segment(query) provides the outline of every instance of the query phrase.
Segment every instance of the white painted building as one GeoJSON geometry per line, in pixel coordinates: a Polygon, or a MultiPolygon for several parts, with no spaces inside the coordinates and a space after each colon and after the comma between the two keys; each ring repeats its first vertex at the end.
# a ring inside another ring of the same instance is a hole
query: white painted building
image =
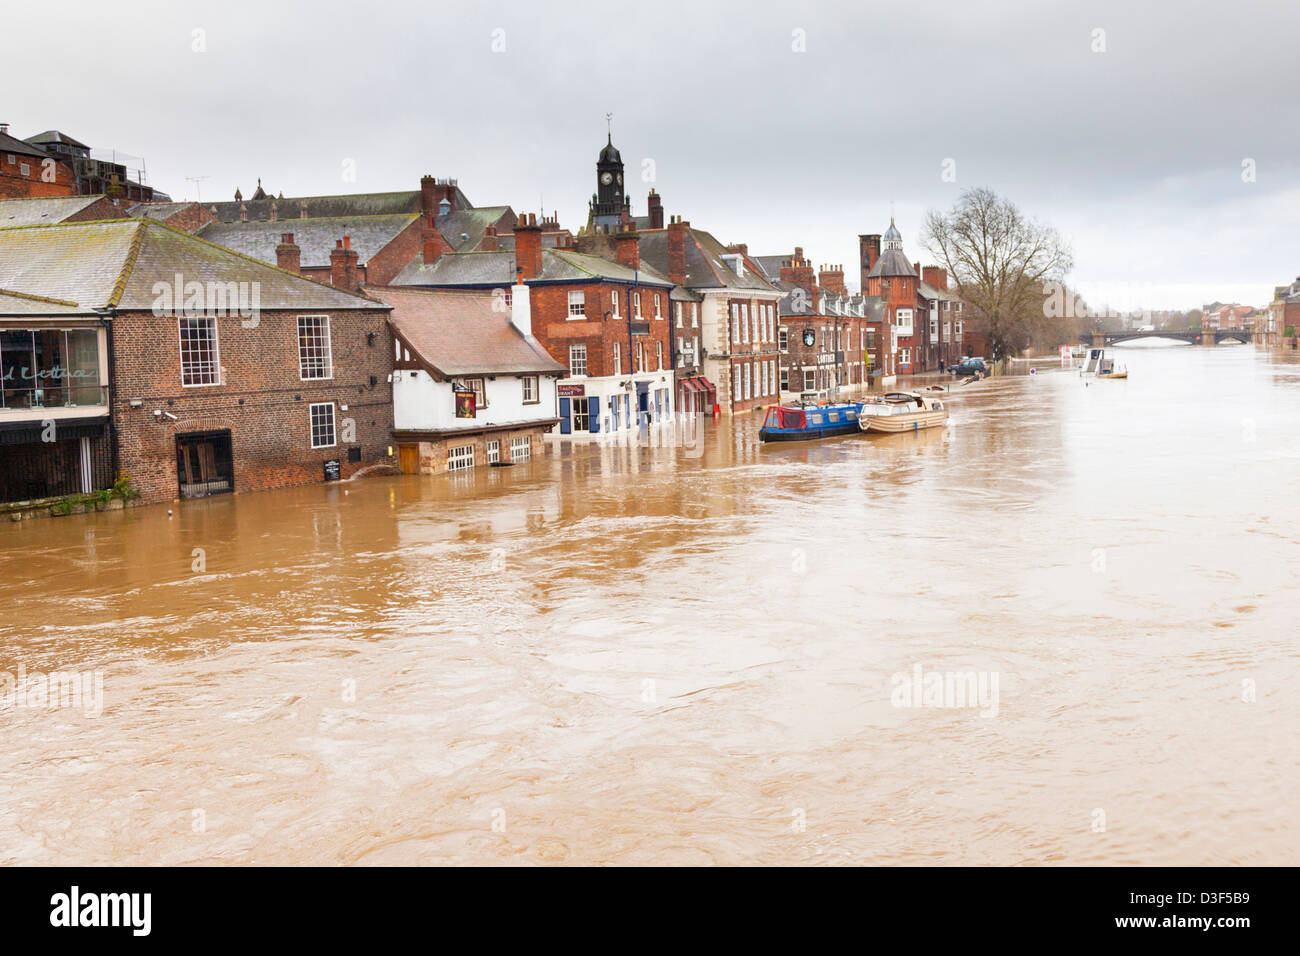
{"type": "Polygon", "coordinates": [[[557,380],[566,372],[532,336],[528,287],[515,285],[509,298],[487,292],[391,289],[373,289],[369,292],[394,308],[390,318],[395,340],[393,386],[394,432],[403,473],[435,474],[489,465],[522,463],[543,451],[543,436],[558,423],[557,380]]]}

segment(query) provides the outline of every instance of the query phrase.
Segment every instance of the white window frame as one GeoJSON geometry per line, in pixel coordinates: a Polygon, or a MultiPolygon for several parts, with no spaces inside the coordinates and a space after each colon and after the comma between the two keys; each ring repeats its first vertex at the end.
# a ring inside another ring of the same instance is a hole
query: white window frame
{"type": "Polygon", "coordinates": [[[500,459],[500,439],[488,439],[486,443],[487,464],[499,463],[500,459]]]}
{"type": "Polygon", "coordinates": [[[663,319],[661,296],[659,293],[654,293],[654,317],[657,321],[663,319]]]}
{"type": "Polygon", "coordinates": [[[329,402],[313,403],[309,404],[309,434],[312,449],[331,448],[337,446],[337,421],[335,413],[335,402],[329,402]],[[327,443],[317,443],[316,413],[316,409],[326,407],[330,408],[329,423],[331,441],[327,443]]]}
{"type": "Polygon", "coordinates": [[[699,303],[695,303],[691,303],[692,317],[691,327],[694,328],[698,327],[699,309],[699,303]]]}
{"type": "Polygon", "coordinates": [[[540,402],[539,385],[539,376],[522,376],[520,380],[521,384],[521,400],[522,404],[536,404],[540,402]]]}
{"type": "Polygon", "coordinates": [[[587,349],[585,343],[579,344],[571,344],[569,348],[569,373],[571,377],[587,377],[588,362],[587,349]],[[576,370],[577,359],[580,357],[581,361],[581,372],[576,370]]]}
{"type": "Polygon", "coordinates": [[[895,325],[898,329],[900,335],[909,335],[913,334],[913,318],[914,310],[910,308],[897,308],[895,314],[895,325]]]}
{"type": "Polygon", "coordinates": [[[511,462],[516,462],[531,460],[531,449],[532,445],[531,440],[528,436],[517,436],[510,439],[510,446],[511,462]]]}
{"type": "Polygon", "coordinates": [[[812,391],[816,390],[816,369],[803,369],[804,381],[804,391],[812,391]]]}
{"type": "Polygon", "coordinates": [[[333,378],[332,352],[332,341],[330,316],[321,314],[308,314],[296,316],[297,326],[300,381],[314,381],[329,380],[333,378]],[[305,375],[307,358],[303,350],[303,320],[323,320],[323,358],[325,374],[319,375],[305,375]]]}
{"type": "Polygon", "coordinates": [[[656,341],[657,370],[664,370],[663,357],[663,343],[656,341]]]}
{"type": "Polygon", "coordinates": [[[570,290],[567,295],[567,320],[578,320],[586,318],[585,307],[585,290],[570,290]]]}
{"type": "Polygon", "coordinates": [[[220,353],[219,326],[215,317],[190,316],[180,316],[177,321],[178,341],[178,357],[180,365],[180,376],[182,387],[191,388],[217,386],[221,384],[221,366],[220,353]],[[209,382],[185,382],[185,353],[182,329],[185,322],[206,322],[211,324],[212,359],[211,361],[214,380],[209,382]]]}
{"type": "Polygon", "coordinates": [[[616,375],[622,374],[621,361],[621,343],[615,342],[613,345],[613,351],[612,356],[613,364],[612,373],[616,375]]]}
{"type": "Polygon", "coordinates": [[[641,295],[638,291],[633,294],[633,318],[638,321],[642,318],[641,295]]]}
{"type": "Polygon", "coordinates": [[[620,296],[617,289],[612,289],[610,293],[611,303],[611,315],[617,318],[621,318],[620,307],[620,296]]]}
{"type": "Polygon", "coordinates": [[[677,329],[683,328],[683,316],[684,308],[683,303],[679,302],[675,304],[675,325],[677,329]]]}
{"type": "Polygon", "coordinates": [[[462,446],[451,447],[447,448],[447,469],[448,473],[473,469],[475,465],[474,444],[462,446]]]}
{"type": "Polygon", "coordinates": [[[488,408],[488,401],[486,393],[486,379],[481,377],[473,377],[464,380],[466,387],[474,393],[475,397],[475,405],[476,411],[488,408]]]}

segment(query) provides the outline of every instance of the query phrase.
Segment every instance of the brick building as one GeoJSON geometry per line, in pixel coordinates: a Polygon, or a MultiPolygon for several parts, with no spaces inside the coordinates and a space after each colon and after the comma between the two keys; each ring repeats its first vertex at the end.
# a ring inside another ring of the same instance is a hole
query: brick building
{"type": "Polygon", "coordinates": [[[0,421],[7,494],[59,493],[104,488],[119,468],[127,473],[146,502],[268,488],[352,475],[371,465],[392,464],[392,408],[388,380],[394,357],[386,304],[356,294],[356,254],[341,243],[334,256],[334,288],[305,279],[147,220],[122,220],[0,229],[0,364],[6,373],[0,421]],[[43,442],[40,425],[53,419],[57,440],[43,442]]]}
{"type": "Polygon", "coordinates": [[[0,199],[13,199],[76,195],[78,191],[73,169],[39,147],[10,135],[8,124],[0,122],[0,199]]]}
{"type": "Polygon", "coordinates": [[[650,227],[642,233],[643,256],[678,287],[673,314],[674,363],[677,368],[678,406],[688,413],[711,412],[715,404],[721,413],[732,414],[747,412],[778,400],[778,304],[783,293],[767,278],[744,244],[724,245],[711,234],[674,215],[665,226],[660,196],[651,190],[646,221],[650,227]]]}
{"type": "Polygon", "coordinates": [[[886,383],[896,376],[937,370],[972,352],[959,295],[949,289],[947,271],[937,266],[924,267],[909,261],[903,250],[902,236],[892,218],[885,235],[869,234],[859,236],[861,286],[866,295],[880,297],[885,305],[883,326],[878,337],[883,357],[881,368],[886,383]]]}
{"type": "Polygon", "coordinates": [[[101,195],[57,196],[36,198],[0,199],[0,228],[30,225],[39,225],[123,218],[128,217],[130,205],[127,201],[120,198],[101,195]]]}
{"type": "Polygon", "coordinates": [[[816,272],[800,246],[795,248],[792,256],[761,256],[757,260],[784,293],[780,306],[780,367],[778,384],[781,391],[796,394],[806,391],[837,391],[848,394],[865,390],[870,384],[877,352],[877,337],[883,321],[883,305],[880,299],[847,293],[842,266],[824,266],[816,272]]]}
{"type": "Polygon", "coordinates": [[[453,179],[425,175],[418,190],[381,193],[288,198],[268,195],[259,182],[257,190],[247,201],[237,189],[234,202],[215,203],[206,207],[211,220],[195,229],[199,237],[272,264],[293,267],[303,275],[329,282],[331,253],[338,239],[348,234],[357,253],[360,281],[372,286],[387,285],[417,256],[497,249],[497,236],[511,231],[517,218],[509,206],[474,207],[453,179]],[[289,234],[298,251],[287,261],[281,248],[283,234],[289,234]]]}
{"type": "Polygon", "coordinates": [[[109,158],[91,156],[91,147],[58,130],[49,130],[23,140],[28,144],[34,146],[71,171],[75,195],[108,195],[133,202],[170,201],[170,197],[147,184],[143,160],[113,150],[103,151],[109,158]],[[137,160],[138,166],[130,166],[128,160],[137,160]]]}

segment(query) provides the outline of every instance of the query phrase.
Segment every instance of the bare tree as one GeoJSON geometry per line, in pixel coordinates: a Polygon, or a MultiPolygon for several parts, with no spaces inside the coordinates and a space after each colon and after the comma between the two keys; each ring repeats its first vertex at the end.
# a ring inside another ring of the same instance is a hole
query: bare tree
{"type": "Polygon", "coordinates": [[[1045,287],[1062,281],[1074,263],[1071,248],[1058,232],[1025,216],[1014,203],[985,188],[965,191],[949,212],[929,211],[921,239],[929,251],[944,265],[956,284],[956,291],[975,311],[975,320],[983,325],[996,359],[1019,350],[1043,332],[1045,287]]]}

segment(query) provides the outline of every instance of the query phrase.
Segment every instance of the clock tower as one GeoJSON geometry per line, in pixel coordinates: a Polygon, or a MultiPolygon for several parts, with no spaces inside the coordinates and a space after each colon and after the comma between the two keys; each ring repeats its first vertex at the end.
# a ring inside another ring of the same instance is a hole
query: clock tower
{"type": "Polygon", "coordinates": [[[597,190],[591,200],[591,220],[599,231],[607,226],[613,231],[617,231],[623,222],[625,214],[630,220],[630,204],[626,196],[624,180],[624,168],[620,153],[612,144],[611,133],[606,146],[600,152],[597,163],[597,190]]]}

